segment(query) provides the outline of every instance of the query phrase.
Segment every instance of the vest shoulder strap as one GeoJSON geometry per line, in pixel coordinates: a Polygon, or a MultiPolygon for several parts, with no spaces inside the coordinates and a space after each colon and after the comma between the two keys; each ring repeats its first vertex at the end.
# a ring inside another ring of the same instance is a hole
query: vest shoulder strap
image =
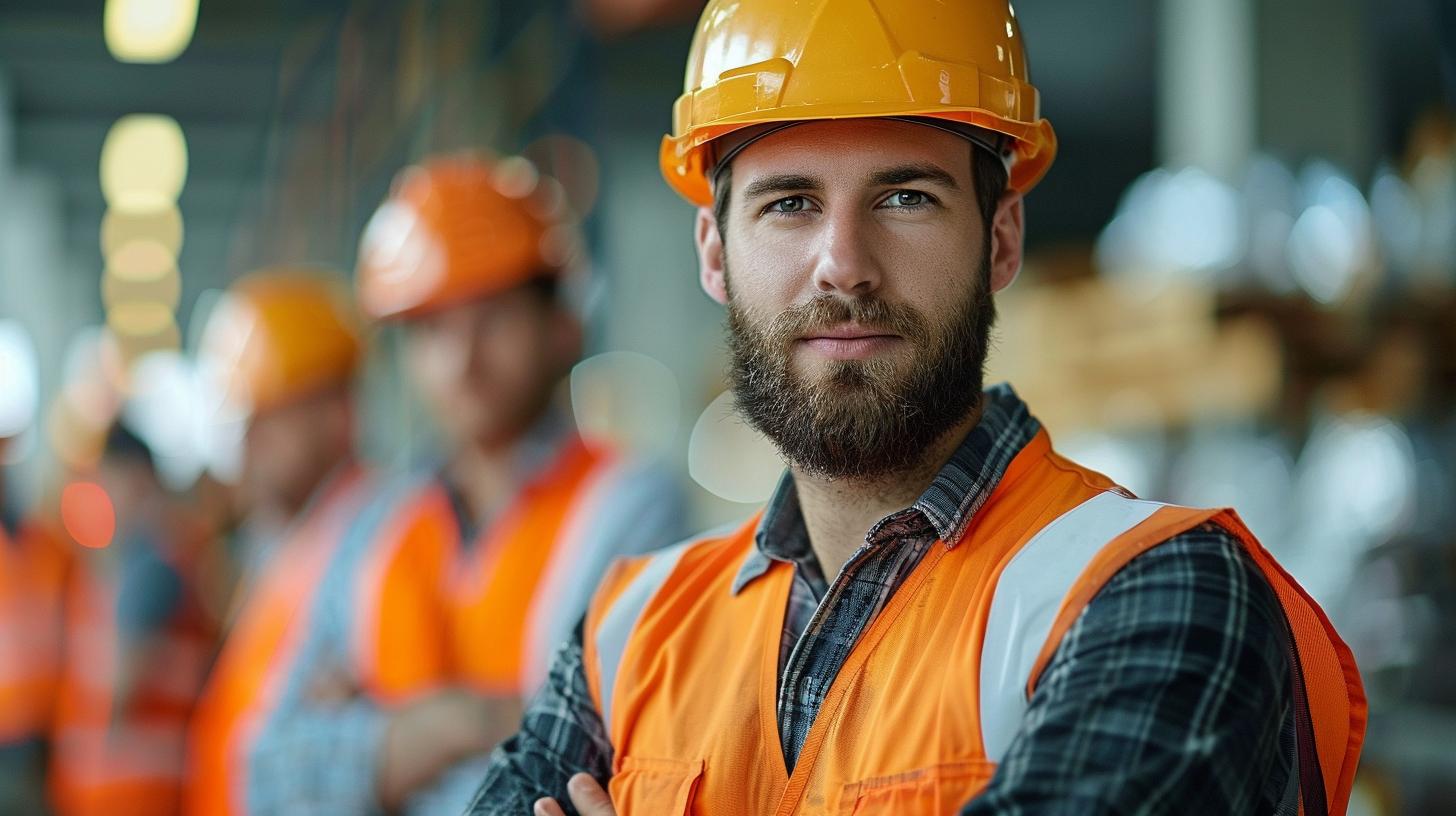
{"type": "Polygon", "coordinates": [[[724,538],[743,525],[735,524],[721,527],[645,556],[619,559],[602,582],[587,614],[587,624],[583,634],[585,673],[603,721],[611,730],[615,685],[624,654],[645,609],[666,583],[685,553],[695,546],[724,538]]]}
{"type": "Polygon", "coordinates": [[[1134,499],[1115,491],[1104,491],[1072,508],[1040,530],[1006,562],[995,582],[982,646],[979,683],[979,699],[983,740],[987,758],[998,763],[1019,729],[1028,704],[1028,687],[1038,669],[1044,645],[1052,638],[1064,604],[1106,546],[1169,505],[1134,499]]]}

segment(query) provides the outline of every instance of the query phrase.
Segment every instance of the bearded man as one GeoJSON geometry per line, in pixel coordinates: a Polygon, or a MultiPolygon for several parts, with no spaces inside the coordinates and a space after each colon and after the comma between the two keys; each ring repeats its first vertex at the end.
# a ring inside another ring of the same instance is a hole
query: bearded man
{"type": "Polygon", "coordinates": [[[780,448],[789,469],[765,509],[746,524],[618,565],[603,581],[576,637],[565,645],[517,734],[498,750],[473,804],[472,814],[905,814],[1344,813],[1363,735],[1365,703],[1354,661],[1322,613],[1229,510],[1184,508],[1139,500],[1104,476],[1059,457],[1040,424],[1009,386],[981,387],[996,293],[1011,284],[1023,261],[1024,196],[1051,165],[1056,140],[1028,80],[1020,30],[1008,1],[718,0],[704,10],[661,161],[668,182],[698,208],[695,235],[702,288],[727,308],[733,382],[740,412],[780,448]]]}

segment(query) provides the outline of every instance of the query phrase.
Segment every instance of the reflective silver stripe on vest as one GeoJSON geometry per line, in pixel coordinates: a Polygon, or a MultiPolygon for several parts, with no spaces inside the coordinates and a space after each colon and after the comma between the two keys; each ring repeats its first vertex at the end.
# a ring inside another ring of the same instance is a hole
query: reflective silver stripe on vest
{"type": "Polygon", "coordinates": [[[1062,601],[1092,560],[1104,547],[1166,505],[1127,498],[1113,491],[1094,496],[1051,522],[1018,551],[1003,571],[994,590],[981,657],[980,676],[980,714],[984,747],[988,760],[999,762],[1019,730],[1027,707],[1026,688],[1032,667],[1050,631],[1062,601]]]}
{"type": "Polygon", "coordinates": [[[626,646],[645,607],[673,570],[684,551],[697,540],[691,540],[663,550],[651,556],[648,563],[617,598],[610,609],[604,614],[594,637],[599,673],[602,720],[610,733],[612,722],[612,709],[616,678],[626,646]]]}
{"type": "Polygon", "coordinates": [[[610,734],[612,725],[612,707],[616,681],[626,646],[647,604],[656,594],[688,548],[708,540],[726,537],[742,526],[741,521],[720,526],[650,555],[650,561],[615,600],[612,606],[603,616],[594,638],[602,704],[602,720],[610,734]]]}

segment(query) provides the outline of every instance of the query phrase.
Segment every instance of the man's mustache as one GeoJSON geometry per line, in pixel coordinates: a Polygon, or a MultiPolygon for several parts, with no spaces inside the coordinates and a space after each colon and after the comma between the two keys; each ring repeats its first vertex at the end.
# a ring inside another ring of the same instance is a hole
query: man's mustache
{"type": "Polygon", "coordinates": [[[828,294],[822,294],[802,304],[789,308],[775,317],[768,327],[767,337],[776,344],[786,345],[801,338],[849,324],[877,333],[900,336],[917,343],[923,342],[927,334],[927,322],[914,308],[900,304],[892,304],[880,298],[859,298],[851,299],[828,294]]]}

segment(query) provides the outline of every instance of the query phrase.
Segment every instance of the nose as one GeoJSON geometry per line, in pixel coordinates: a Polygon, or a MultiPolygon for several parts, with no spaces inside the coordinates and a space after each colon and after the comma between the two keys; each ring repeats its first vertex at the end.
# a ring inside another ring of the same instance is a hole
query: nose
{"type": "Polygon", "coordinates": [[[876,291],[882,284],[882,272],[869,245],[868,229],[849,208],[843,208],[839,214],[826,218],[813,274],[814,287],[821,293],[835,293],[855,297],[862,297],[876,291]]]}

